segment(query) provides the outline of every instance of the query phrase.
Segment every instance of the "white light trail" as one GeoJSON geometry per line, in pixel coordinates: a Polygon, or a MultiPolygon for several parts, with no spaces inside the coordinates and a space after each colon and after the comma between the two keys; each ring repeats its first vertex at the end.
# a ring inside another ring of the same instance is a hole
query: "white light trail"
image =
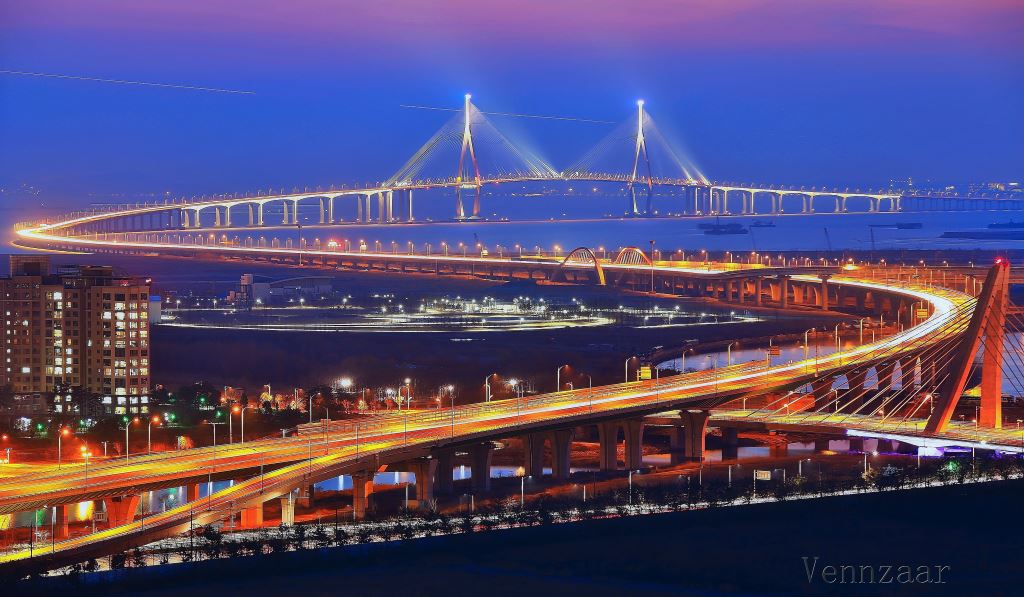
{"type": "Polygon", "coordinates": [[[9,70],[0,69],[0,74],[48,78],[65,79],[116,84],[155,87],[198,91],[245,95],[255,95],[255,91],[229,89],[177,84],[126,80],[82,76],[9,70]]]}

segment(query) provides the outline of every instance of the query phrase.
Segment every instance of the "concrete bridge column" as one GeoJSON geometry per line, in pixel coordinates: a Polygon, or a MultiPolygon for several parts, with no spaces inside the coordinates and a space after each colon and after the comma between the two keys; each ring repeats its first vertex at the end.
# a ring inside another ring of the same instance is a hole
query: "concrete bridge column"
{"type": "Polygon", "coordinates": [[[489,492],[491,485],[490,474],[493,452],[493,445],[489,442],[474,445],[471,451],[472,465],[472,485],[475,493],[480,493],[489,492]]]}
{"type": "Polygon", "coordinates": [[[140,495],[127,495],[125,496],[117,496],[104,499],[104,506],[107,513],[108,529],[130,523],[134,520],[140,499],[140,495]]]}
{"type": "Polygon", "coordinates": [[[328,197],[327,201],[328,212],[327,221],[332,224],[335,223],[334,208],[334,204],[336,197],[328,197]]]}
{"type": "Polygon", "coordinates": [[[293,526],[295,523],[295,491],[290,491],[287,495],[280,498],[281,510],[281,525],[288,526],[293,526]]]}
{"type": "MultiPolygon", "coordinates": [[[[781,436],[783,441],[772,441],[769,444],[769,455],[773,458],[779,458],[788,456],[788,438],[781,436]]],[[[780,436],[774,432],[770,432],[772,436],[780,436]]]]}
{"type": "Polygon", "coordinates": [[[894,451],[892,440],[884,439],[877,440],[876,449],[879,453],[890,453],[894,451]]]}
{"type": "Polygon", "coordinates": [[[222,227],[221,208],[218,206],[213,206],[215,217],[214,227],[222,227]]]}
{"type": "Polygon", "coordinates": [[[830,400],[831,392],[834,381],[832,377],[826,377],[817,379],[811,382],[811,391],[814,401],[814,410],[821,412],[826,410],[834,411],[834,408],[828,408],[830,400]]]}
{"type": "Polygon", "coordinates": [[[257,529],[262,527],[264,522],[264,515],[263,504],[258,504],[260,505],[242,509],[240,513],[240,529],[257,529]]]}
{"type": "Polygon", "coordinates": [[[372,222],[372,194],[367,194],[365,197],[365,205],[363,214],[364,216],[364,223],[368,223],[372,222]]]}
{"type": "Polygon", "coordinates": [[[705,437],[709,413],[708,411],[684,411],[680,411],[680,417],[683,421],[686,429],[686,441],[684,445],[684,456],[687,460],[696,461],[702,461],[704,456],[705,446],[705,437]]]}
{"type": "Polygon", "coordinates": [[[53,529],[54,539],[58,541],[64,540],[69,537],[69,530],[70,504],[59,504],[54,506],[53,519],[53,529]]]}
{"type": "Polygon", "coordinates": [[[544,436],[538,433],[531,433],[522,437],[524,453],[524,474],[528,476],[542,476],[543,470],[544,436]]]}
{"type": "Polygon", "coordinates": [[[685,455],[686,431],[684,427],[680,426],[674,426],[669,428],[670,449],[669,454],[669,462],[670,466],[675,466],[680,464],[685,461],[685,455]]]}
{"type": "Polygon", "coordinates": [[[407,221],[411,222],[415,221],[413,207],[413,189],[406,189],[407,211],[407,221]]]}
{"type": "Polygon", "coordinates": [[[779,283],[780,288],[779,292],[780,302],[782,308],[787,308],[789,304],[789,276],[779,276],[779,283]]]}
{"type": "Polygon", "coordinates": [[[635,470],[642,467],[643,447],[643,435],[644,425],[641,420],[629,420],[624,423],[623,427],[625,432],[625,462],[627,470],[635,470]]]}
{"type": "Polygon", "coordinates": [[[374,471],[364,471],[352,474],[353,490],[353,506],[354,518],[358,520],[364,518],[369,505],[369,499],[374,491],[374,471]]]}
{"type": "Polygon", "coordinates": [[[875,368],[877,380],[877,389],[881,392],[886,392],[891,391],[895,376],[896,362],[878,364],[875,368]]]}
{"type": "Polygon", "coordinates": [[[184,499],[183,503],[190,503],[194,502],[199,499],[200,491],[200,484],[190,484],[185,486],[184,496],[183,494],[184,499]]]}
{"type": "Polygon", "coordinates": [[[255,224],[255,212],[253,204],[247,204],[248,218],[248,226],[252,228],[255,224]]]}
{"type": "Polygon", "coordinates": [[[363,197],[359,195],[355,195],[357,212],[355,222],[363,222],[364,217],[363,202],[363,197]]]}
{"type": "Polygon", "coordinates": [[[414,461],[411,466],[412,471],[415,476],[415,485],[416,493],[415,495],[416,505],[410,504],[410,507],[426,508],[434,498],[434,490],[436,473],[438,466],[438,460],[431,458],[422,458],[414,461]]]}
{"type": "Polygon", "coordinates": [[[311,507],[315,498],[315,488],[313,484],[307,484],[302,487],[298,496],[297,499],[298,504],[302,507],[307,508],[311,507]]]}
{"type": "Polygon", "coordinates": [[[908,388],[912,386],[916,383],[916,371],[915,373],[917,357],[899,359],[900,371],[901,388],[908,388]]]}
{"type": "Polygon", "coordinates": [[[386,220],[388,223],[394,221],[393,204],[393,191],[387,191],[386,196],[387,217],[386,220]]]}
{"type": "Polygon", "coordinates": [[[299,223],[298,215],[299,199],[292,200],[293,204],[292,209],[292,220],[291,224],[298,225],[299,223]]]}
{"type": "Polygon", "coordinates": [[[557,480],[563,481],[568,480],[570,474],[571,458],[571,451],[575,429],[566,429],[558,430],[552,433],[552,467],[553,477],[557,480]]]}
{"type": "Polygon", "coordinates": [[[282,201],[283,213],[282,225],[289,225],[289,213],[288,200],[282,201]]]}
{"type": "Polygon", "coordinates": [[[257,222],[258,226],[265,226],[264,219],[264,205],[262,202],[257,204],[257,216],[258,214],[257,222]]]}
{"type": "Polygon", "coordinates": [[[225,227],[232,227],[231,216],[231,205],[224,205],[224,223],[225,227]]]}
{"type": "Polygon", "coordinates": [[[434,479],[435,483],[435,492],[444,495],[448,495],[452,493],[453,489],[453,468],[454,450],[449,448],[447,449],[442,449],[432,452],[432,456],[437,462],[434,479]]]}
{"type": "Polygon", "coordinates": [[[864,452],[864,438],[860,437],[849,437],[849,450],[853,452],[864,452]]]}
{"type": "Polygon", "coordinates": [[[819,277],[821,281],[820,294],[820,306],[822,310],[829,311],[829,286],[828,284],[829,276],[824,275],[819,277]]]}
{"type": "Polygon", "coordinates": [[[830,450],[830,440],[827,438],[818,438],[814,440],[814,451],[818,453],[824,452],[830,450]]]}
{"type": "Polygon", "coordinates": [[[733,460],[738,458],[738,430],[733,427],[725,427],[721,429],[721,434],[723,447],[722,460],[733,460]]]}
{"type": "Polygon", "coordinates": [[[760,307],[763,303],[763,278],[758,277],[754,279],[754,284],[755,304],[760,307]]]}
{"type": "Polygon", "coordinates": [[[326,213],[325,198],[321,197],[318,199],[319,209],[319,224],[325,224],[326,217],[326,213]]]}
{"type": "Polygon", "coordinates": [[[602,422],[597,425],[599,440],[599,462],[600,470],[604,471],[617,470],[617,450],[619,422],[602,422]]]}
{"type": "Polygon", "coordinates": [[[849,389],[844,398],[843,412],[863,414],[864,398],[866,391],[866,382],[867,370],[863,369],[847,373],[846,376],[848,381],[849,389]]]}

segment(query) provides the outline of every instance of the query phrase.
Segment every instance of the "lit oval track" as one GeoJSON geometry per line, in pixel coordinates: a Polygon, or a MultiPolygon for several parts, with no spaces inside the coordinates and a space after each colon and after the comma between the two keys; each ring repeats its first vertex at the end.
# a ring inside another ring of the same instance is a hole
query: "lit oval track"
{"type": "MultiPolygon", "coordinates": [[[[886,338],[818,358],[770,366],[758,362],[640,382],[625,383],[444,409],[384,414],[358,422],[336,422],[306,435],[132,458],[130,462],[110,461],[90,468],[87,482],[82,466],[46,470],[29,478],[0,478],[0,512],[25,511],[47,505],[116,496],[219,478],[252,477],[207,497],[133,522],[31,550],[0,555],[0,563],[19,571],[54,568],[181,533],[193,526],[217,521],[228,514],[286,494],[295,487],[354,472],[375,471],[383,464],[428,455],[433,448],[464,445],[535,431],[573,427],[582,423],[656,413],[678,408],[708,408],[745,396],[799,387],[825,374],[836,375],[857,368],[917,353],[958,336],[966,328],[976,302],[973,296],[946,288],[901,282],[878,281],[836,275],[830,283],[900,295],[929,304],[931,315],[917,325],[886,338]]],[[[59,224],[19,230],[18,235],[43,245],[111,248],[109,242],[85,238],[70,238],[54,233],[59,224]]],[[[294,254],[292,249],[196,246],[187,250],[264,252],[294,254]]],[[[175,249],[171,245],[141,241],[116,243],[114,247],[158,252],[175,249]]],[[[680,271],[676,266],[606,264],[605,269],[641,272],[653,270],[680,271]]],[[[496,258],[429,256],[430,260],[492,261],[496,258]]],[[[698,275],[717,275],[727,270],[707,267],[686,270],[698,275]]],[[[338,253],[303,250],[303,256],[338,253]]],[[[814,276],[793,275],[794,279],[819,280],[814,276]]],[[[416,255],[393,255],[397,258],[424,258],[416,255]]]]}

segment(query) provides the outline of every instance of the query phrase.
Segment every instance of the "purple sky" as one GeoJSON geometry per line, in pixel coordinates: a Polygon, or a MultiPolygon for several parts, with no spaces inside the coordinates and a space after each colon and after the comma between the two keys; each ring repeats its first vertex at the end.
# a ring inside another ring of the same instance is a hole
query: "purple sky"
{"type": "MultiPolygon", "coordinates": [[[[880,185],[894,177],[954,181],[1019,179],[1024,155],[1024,2],[1005,0],[899,0],[649,1],[581,0],[458,1],[226,0],[143,2],[124,0],[36,0],[0,3],[0,69],[252,90],[252,96],[0,75],[0,187],[38,187],[49,201],[81,202],[147,193],[200,194],[361,181],[388,177],[448,116],[399,108],[403,103],[457,106],[463,93],[471,90],[480,109],[618,120],[628,117],[636,98],[643,97],[658,124],[687,146],[704,172],[713,179],[810,184],[880,185]]],[[[503,119],[495,123],[530,140],[530,146],[558,167],[569,164],[610,129],[603,125],[503,119]]]]}

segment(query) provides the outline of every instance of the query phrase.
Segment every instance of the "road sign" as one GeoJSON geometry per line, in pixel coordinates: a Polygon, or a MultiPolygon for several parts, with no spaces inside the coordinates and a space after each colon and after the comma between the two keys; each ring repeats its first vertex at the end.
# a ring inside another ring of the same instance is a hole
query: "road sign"
{"type": "Polygon", "coordinates": [[[772,477],[771,471],[767,470],[754,470],[755,480],[770,481],[772,477]]]}
{"type": "Polygon", "coordinates": [[[639,380],[650,380],[652,377],[652,368],[649,366],[641,366],[639,369],[639,380]]]}
{"type": "Polygon", "coordinates": [[[770,346],[768,349],[768,354],[771,356],[779,356],[780,354],[780,347],[778,346],[770,346]]]}

